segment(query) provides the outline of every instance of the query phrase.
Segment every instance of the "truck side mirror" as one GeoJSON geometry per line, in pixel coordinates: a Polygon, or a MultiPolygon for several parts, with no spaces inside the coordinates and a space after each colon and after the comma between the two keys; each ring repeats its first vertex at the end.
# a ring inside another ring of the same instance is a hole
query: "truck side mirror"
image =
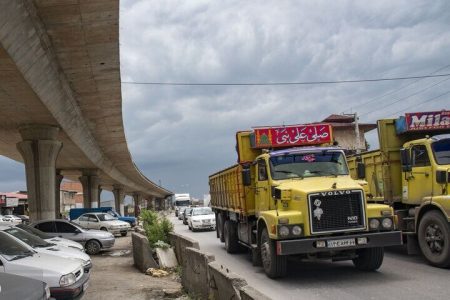
{"type": "Polygon", "coordinates": [[[242,182],[244,186],[250,186],[251,184],[251,173],[249,168],[247,168],[242,170],[242,182]]]}
{"type": "Polygon", "coordinates": [[[439,170],[437,171],[436,172],[436,182],[439,184],[447,184],[449,179],[449,175],[450,175],[447,171],[439,170]]]}
{"type": "Polygon", "coordinates": [[[357,165],[357,175],[358,179],[365,179],[366,176],[365,171],[365,167],[364,163],[360,162],[358,162],[357,165]]]}
{"type": "Polygon", "coordinates": [[[411,159],[409,149],[405,149],[404,148],[400,149],[401,158],[402,170],[404,172],[408,172],[412,171],[411,159]]]}

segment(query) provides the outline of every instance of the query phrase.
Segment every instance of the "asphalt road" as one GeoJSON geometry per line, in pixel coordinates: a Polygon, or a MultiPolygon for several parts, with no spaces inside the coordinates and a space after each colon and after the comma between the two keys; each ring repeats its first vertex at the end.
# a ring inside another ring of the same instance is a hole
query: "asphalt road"
{"type": "Polygon", "coordinates": [[[248,283],[274,300],[281,299],[401,299],[450,299],[450,269],[441,269],[430,266],[419,256],[408,256],[403,248],[389,249],[385,254],[383,265],[377,272],[366,273],[355,269],[351,261],[338,262],[324,261],[311,262],[289,261],[288,266],[288,274],[285,278],[274,280],[267,278],[262,268],[252,266],[249,254],[229,254],[225,251],[224,246],[216,237],[215,231],[201,232],[192,232],[179,220],[174,217],[171,219],[175,226],[175,232],[193,238],[199,242],[201,250],[215,256],[216,261],[246,279],[248,283]]]}

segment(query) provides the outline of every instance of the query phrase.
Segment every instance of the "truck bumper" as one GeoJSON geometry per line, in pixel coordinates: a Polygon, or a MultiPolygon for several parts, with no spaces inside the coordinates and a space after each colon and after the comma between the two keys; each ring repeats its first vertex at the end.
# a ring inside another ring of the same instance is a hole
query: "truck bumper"
{"type": "Polygon", "coordinates": [[[340,236],[324,237],[310,238],[299,240],[280,240],[276,241],[277,255],[289,255],[313,253],[335,251],[358,249],[365,248],[382,247],[402,245],[402,233],[399,231],[391,231],[389,232],[385,232],[365,233],[340,236]],[[324,245],[324,247],[317,247],[318,243],[324,245]]]}

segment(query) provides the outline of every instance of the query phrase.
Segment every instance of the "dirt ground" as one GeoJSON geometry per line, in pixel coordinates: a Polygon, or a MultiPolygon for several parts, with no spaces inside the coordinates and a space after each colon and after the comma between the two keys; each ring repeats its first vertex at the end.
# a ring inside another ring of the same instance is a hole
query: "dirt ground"
{"type": "Polygon", "coordinates": [[[131,239],[130,232],[127,237],[116,237],[115,247],[110,251],[104,252],[98,255],[91,256],[93,264],[88,288],[82,299],[85,300],[98,300],[125,299],[130,300],[171,299],[188,299],[183,295],[181,283],[177,275],[173,274],[162,278],[156,278],[143,274],[133,266],[133,261],[131,239]]]}

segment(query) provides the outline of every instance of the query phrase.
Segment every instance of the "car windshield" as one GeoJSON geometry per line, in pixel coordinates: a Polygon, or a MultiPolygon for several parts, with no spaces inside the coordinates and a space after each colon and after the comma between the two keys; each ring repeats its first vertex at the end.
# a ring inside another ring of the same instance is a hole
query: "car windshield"
{"type": "Polygon", "coordinates": [[[48,239],[52,238],[52,236],[41,231],[33,227],[28,226],[23,224],[20,224],[15,227],[17,227],[28,232],[37,236],[41,238],[42,239],[48,239]]]}
{"type": "Polygon", "coordinates": [[[192,214],[194,216],[205,215],[209,215],[214,213],[212,212],[211,208],[207,207],[203,208],[199,208],[193,209],[192,214]]]}
{"type": "Polygon", "coordinates": [[[341,151],[321,151],[323,152],[302,153],[278,155],[270,157],[270,169],[273,180],[280,180],[292,178],[304,178],[304,177],[348,175],[348,170],[345,158],[341,151]]]}
{"type": "Polygon", "coordinates": [[[445,140],[440,140],[433,143],[432,146],[433,151],[437,164],[441,165],[445,165],[450,164],[450,139],[443,139],[445,140]]]}
{"type": "Polygon", "coordinates": [[[22,244],[10,235],[4,232],[0,231],[0,253],[6,260],[10,261],[22,258],[29,256],[31,256],[35,253],[22,244]]]}
{"type": "Polygon", "coordinates": [[[53,245],[40,238],[23,230],[19,228],[9,228],[5,230],[4,231],[25,243],[34,248],[47,247],[49,247],[53,245]]]}
{"type": "Polygon", "coordinates": [[[98,219],[101,221],[108,221],[115,220],[117,219],[109,214],[105,213],[101,214],[97,214],[98,219]]]}
{"type": "Polygon", "coordinates": [[[190,205],[190,200],[179,200],[175,202],[175,206],[186,206],[190,205]]]}

